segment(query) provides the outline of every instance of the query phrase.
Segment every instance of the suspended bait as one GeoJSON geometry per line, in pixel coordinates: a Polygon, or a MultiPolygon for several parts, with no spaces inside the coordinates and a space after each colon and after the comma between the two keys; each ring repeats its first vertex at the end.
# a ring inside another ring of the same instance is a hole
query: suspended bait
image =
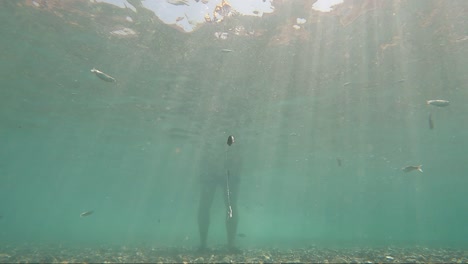
{"type": "MultiPolygon", "coordinates": [[[[226,189],[228,206],[228,210],[227,214],[228,218],[229,219],[233,217],[233,212],[231,204],[230,189],[229,183],[231,182],[229,181],[230,175],[229,170],[230,169],[226,168],[226,175],[227,173],[226,182],[226,189]]],[[[234,136],[230,135],[227,140],[227,145],[230,146],[235,142],[234,136]]],[[[226,166],[228,158],[227,156],[228,150],[227,148],[226,150],[226,155],[225,166],[226,166]]]]}

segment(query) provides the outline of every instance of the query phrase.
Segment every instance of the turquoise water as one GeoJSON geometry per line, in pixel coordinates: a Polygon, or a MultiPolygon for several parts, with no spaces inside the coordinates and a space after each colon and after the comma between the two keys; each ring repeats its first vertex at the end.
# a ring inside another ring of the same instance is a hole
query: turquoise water
{"type": "MultiPolygon", "coordinates": [[[[358,4],[345,1],[338,15],[307,12],[300,1],[293,4],[278,4],[275,13],[260,18],[236,17],[214,24],[204,25],[194,32],[185,33],[162,23],[143,11],[132,27],[139,33],[136,37],[119,37],[109,34],[116,17],[130,11],[103,4],[84,4],[73,10],[66,6],[33,7],[26,1],[5,1],[0,4],[0,235],[2,244],[53,243],[77,245],[132,245],[145,244],[194,248],[198,246],[197,214],[200,191],[200,177],[206,170],[216,170],[224,177],[225,153],[243,159],[236,169],[241,177],[238,205],[239,220],[237,245],[241,248],[270,246],[297,247],[308,245],[430,245],[466,248],[468,244],[467,161],[467,28],[463,13],[467,6],[466,1],[387,1],[374,9],[354,17],[358,4]],[[229,29],[239,24],[259,33],[248,36],[236,36],[229,29]],[[104,82],[89,71],[94,67],[114,77],[115,83],[104,82]],[[448,108],[425,105],[431,99],[450,100],[448,108]],[[306,17],[309,21],[299,31],[292,28],[296,17],[306,17]],[[421,164],[424,172],[402,172],[401,167],[421,164]],[[214,32],[230,32],[226,40],[216,39],[214,32]],[[237,138],[232,148],[226,145],[228,134],[237,138]],[[432,130],[427,123],[430,113],[435,124],[432,130]],[[87,209],[95,212],[87,217],[79,217],[87,209]]],[[[212,207],[208,247],[226,244],[224,224],[226,216],[222,189],[218,187],[212,207]]]]}

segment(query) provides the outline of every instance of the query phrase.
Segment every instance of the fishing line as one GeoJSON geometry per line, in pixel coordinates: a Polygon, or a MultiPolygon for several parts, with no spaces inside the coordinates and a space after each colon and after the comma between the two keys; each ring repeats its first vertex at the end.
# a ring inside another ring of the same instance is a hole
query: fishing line
{"type": "Polygon", "coordinates": [[[228,219],[233,217],[233,213],[231,204],[230,193],[229,183],[230,179],[230,173],[227,163],[228,165],[228,154],[229,148],[235,141],[233,136],[231,135],[228,137],[226,149],[225,154],[226,152],[225,158],[226,178],[226,188],[227,194],[228,212],[228,219]]]}

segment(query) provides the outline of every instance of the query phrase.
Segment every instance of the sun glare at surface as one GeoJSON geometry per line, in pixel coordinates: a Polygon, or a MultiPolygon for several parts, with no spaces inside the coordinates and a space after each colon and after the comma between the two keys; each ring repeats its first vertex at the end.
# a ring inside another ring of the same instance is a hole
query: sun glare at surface
{"type": "Polygon", "coordinates": [[[319,0],[313,4],[312,9],[317,11],[324,12],[329,12],[333,10],[333,6],[343,3],[343,0],[319,0]]]}

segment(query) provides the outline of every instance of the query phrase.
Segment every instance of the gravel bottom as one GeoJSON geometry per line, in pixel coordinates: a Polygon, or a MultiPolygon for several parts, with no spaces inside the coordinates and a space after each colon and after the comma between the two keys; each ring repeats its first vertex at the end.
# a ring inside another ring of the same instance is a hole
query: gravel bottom
{"type": "Polygon", "coordinates": [[[48,246],[24,246],[20,247],[6,246],[0,246],[0,263],[74,263],[78,262],[97,263],[218,263],[277,263],[282,262],[345,263],[468,263],[468,250],[417,247],[411,248],[388,247],[382,248],[351,248],[335,249],[314,247],[291,249],[261,248],[242,249],[238,254],[233,254],[221,248],[211,249],[202,253],[193,249],[185,248],[124,247],[109,247],[101,246],[93,248],[69,248],[61,246],[56,247],[48,246]]]}

